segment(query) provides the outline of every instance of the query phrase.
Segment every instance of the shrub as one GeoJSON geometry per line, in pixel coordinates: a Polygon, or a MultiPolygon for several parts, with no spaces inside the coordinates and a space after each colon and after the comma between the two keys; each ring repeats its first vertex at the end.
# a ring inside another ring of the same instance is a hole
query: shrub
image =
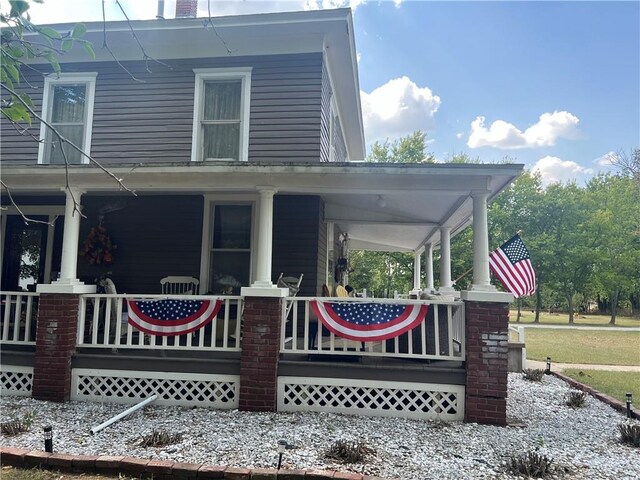
{"type": "Polygon", "coordinates": [[[620,434],[620,442],[635,447],[640,447],[640,424],[635,423],[620,423],[618,427],[620,434]]]}
{"type": "Polygon", "coordinates": [[[182,433],[175,433],[171,434],[164,430],[153,430],[151,434],[143,436],[141,442],[140,440],[139,446],[146,447],[161,447],[175,443],[181,442],[182,438],[182,433]]]}
{"type": "Polygon", "coordinates": [[[30,411],[25,414],[22,420],[18,419],[14,419],[10,421],[1,423],[0,426],[0,430],[4,436],[14,436],[20,433],[26,432],[30,430],[32,424],[35,417],[35,411],[30,411]]]}
{"type": "Polygon", "coordinates": [[[19,420],[11,420],[11,421],[0,423],[0,429],[3,435],[8,436],[14,436],[20,433],[27,432],[29,430],[30,426],[23,421],[19,420]]]}
{"type": "Polygon", "coordinates": [[[338,440],[329,447],[329,448],[325,453],[325,457],[344,463],[364,463],[367,455],[374,453],[373,449],[369,448],[363,441],[353,442],[342,440],[338,440]]]}
{"type": "Polygon", "coordinates": [[[572,408],[581,408],[585,406],[587,395],[585,392],[580,391],[576,390],[571,390],[567,395],[566,401],[566,405],[572,408]]]}
{"type": "Polygon", "coordinates": [[[524,475],[528,477],[541,478],[552,476],[554,471],[552,459],[536,452],[528,452],[526,453],[511,457],[507,462],[507,468],[509,472],[515,475],[524,475]]]}
{"type": "Polygon", "coordinates": [[[544,370],[540,369],[525,369],[521,372],[523,372],[524,379],[530,381],[541,382],[544,374],[544,370]]]}

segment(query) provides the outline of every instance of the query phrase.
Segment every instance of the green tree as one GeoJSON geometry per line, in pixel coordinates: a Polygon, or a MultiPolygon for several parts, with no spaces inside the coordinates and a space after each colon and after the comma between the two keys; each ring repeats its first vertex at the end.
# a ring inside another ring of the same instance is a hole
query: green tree
{"type": "Polygon", "coordinates": [[[395,291],[406,293],[413,287],[413,254],[401,252],[357,251],[351,251],[350,256],[350,261],[354,270],[349,276],[350,285],[358,291],[365,289],[369,295],[384,298],[392,298],[395,291]]]}
{"type": "Polygon", "coordinates": [[[594,262],[594,257],[593,253],[595,242],[592,234],[587,230],[590,214],[586,200],[585,189],[579,187],[574,183],[563,185],[558,183],[548,187],[545,196],[545,201],[543,205],[543,213],[546,225],[540,240],[543,243],[549,259],[553,260],[553,266],[545,270],[545,276],[553,288],[564,297],[567,303],[570,324],[574,324],[575,294],[584,292],[593,270],[594,262]]]}
{"type": "Polygon", "coordinates": [[[381,143],[377,142],[374,143],[366,160],[370,162],[389,163],[433,163],[435,160],[432,154],[426,152],[426,132],[416,131],[404,137],[400,138],[390,142],[388,139],[381,143]]]}
{"type": "Polygon", "coordinates": [[[609,300],[611,317],[610,324],[615,324],[618,306],[621,294],[633,295],[640,268],[640,191],[631,177],[601,175],[592,179],[587,186],[587,199],[591,213],[585,227],[594,240],[594,270],[593,281],[599,294],[609,300]]]}
{"type": "MultiPolygon", "coordinates": [[[[545,241],[541,236],[545,229],[545,220],[542,215],[543,211],[544,192],[539,175],[525,171],[506,189],[502,192],[490,206],[488,214],[490,241],[490,245],[494,249],[513,236],[516,232],[520,232],[531,256],[531,261],[536,273],[538,287],[536,291],[535,309],[536,313],[534,322],[538,322],[540,311],[542,307],[542,290],[545,278],[545,272],[550,261],[544,246],[545,241]]],[[[518,313],[517,322],[520,318],[520,308],[526,300],[521,298],[517,300],[518,313]]]]}

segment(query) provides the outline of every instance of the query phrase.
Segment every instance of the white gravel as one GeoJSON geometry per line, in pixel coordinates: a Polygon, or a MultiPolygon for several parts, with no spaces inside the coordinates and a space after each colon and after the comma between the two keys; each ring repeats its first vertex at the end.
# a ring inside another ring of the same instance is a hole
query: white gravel
{"type": "Polygon", "coordinates": [[[526,427],[498,427],[459,423],[448,423],[308,413],[252,413],[191,408],[150,406],[92,436],[88,430],[124,410],[122,405],[75,402],[58,404],[17,397],[2,397],[0,403],[3,422],[33,413],[34,421],[30,431],[14,437],[1,437],[0,444],[33,449],[43,449],[42,427],[49,424],[53,426],[55,451],[72,454],[122,455],[187,462],[252,467],[275,467],[277,441],[284,438],[294,447],[285,453],[284,462],[287,468],[314,468],[344,470],[392,478],[411,479],[514,478],[504,472],[503,462],[512,455],[536,449],[552,458],[556,464],[569,469],[565,478],[586,479],[636,479],[640,477],[640,450],[619,444],[617,425],[626,418],[608,406],[589,396],[586,408],[574,410],[563,404],[569,388],[563,381],[546,376],[541,384],[524,381],[519,374],[509,374],[508,416],[524,423],[526,427]],[[364,465],[338,465],[323,458],[324,451],[337,439],[363,440],[376,451],[364,465]],[[156,428],[184,434],[181,442],[164,448],[143,448],[138,445],[141,437],[156,428]]]}

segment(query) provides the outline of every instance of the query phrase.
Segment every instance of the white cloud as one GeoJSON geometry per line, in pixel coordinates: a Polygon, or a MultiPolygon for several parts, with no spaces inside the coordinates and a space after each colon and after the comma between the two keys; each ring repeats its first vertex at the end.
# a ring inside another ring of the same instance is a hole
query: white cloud
{"type": "Polygon", "coordinates": [[[353,11],[360,5],[366,2],[366,0],[306,0],[304,6],[304,10],[309,10],[328,9],[335,8],[350,7],[353,11]]]}
{"type": "Polygon", "coordinates": [[[456,138],[460,139],[464,137],[465,133],[464,132],[460,132],[456,134],[456,138]]]}
{"type": "Polygon", "coordinates": [[[595,163],[601,166],[608,167],[612,165],[614,161],[618,159],[618,155],[615,151],[611,151],[595,159],[594,162],[595,163]]]}
{"type": "Polygon", "coordinates": [[[396,8],[399,8],[403,2],[405,0],[394,0],[394,4],[396,8]]]}
{"type": "Polygon", "coordinates": [[[586,180],[586,178],[594,174],[594,170],[590,168],[586,168],[573,161],[567,160],[563,160],[557,157],[551,156],[545,156],[536,162],[531,171],[540,173],[543,186],[549,185],[553,183],[586,180]]]}
{"type": "Polygon", "coordinates": [[[441,102],[440,97],[436,95],[427,87],[420,87],[407,77],[403,77],[391,80],[369,93],[361,91],[361,99],[365,134],[368,142],[403,136],[418,130],[426,130],[432,128],[434,124],[434,115],[437,111],[441,102]]]}
{"type": "Polygon", "coordinates": [[[551,113],[543,113],[539,118],[538,122],[530,126],[523,132],[513,125],[502,120],[494,121],[489,128],[485,127],[485,116],[478,116],[471,124],[472,131],[467,142],[467,147],[476,148],[486,146],[503,149],[515,149],[554,146],[558,138],[575,138],[578,132],[577,127],[579,120],[576,116],[566,111],[555,111],[551,113]]]}

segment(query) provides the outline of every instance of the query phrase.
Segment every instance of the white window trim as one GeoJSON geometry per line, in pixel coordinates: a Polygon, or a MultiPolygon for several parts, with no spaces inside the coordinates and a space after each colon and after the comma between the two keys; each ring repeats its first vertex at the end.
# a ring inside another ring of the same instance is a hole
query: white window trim
{"type": "Polygon", "coordinates": [[[255,194],[204,194],[203,223],[201,249],[200,282],[200,293],[205,294],[210,290],[209,279],[209,270],[213,238],[212,224],[215,205],[251,205],[252,211],[250,251],[250,273],[249,271],[250,284],[254,282],[254,277],[256,257],[254,254],[257,250],[257,239],[258,217],[257,206],[259,197],[255,194]]]}
{"type": "MultiPolygon", "coordinates": [[[[98,72],[83,72],[81,73],[68,73],[52,74],[45,77],[42,108],[41,115],[49,123],[51,119],[51,107],[52,97],[51,92],[54,86],[60,84],[85,83],[87,86],[85,105],[85,126],[83,142],[82,146],[78,145],[86,153],[90,155],[91,151],[92,128],[94,107],[96,78],[98,72]]],[[[47,126],[41,122],[40,135],[40,142],[38,154],[38,163],[43,165],[45,158],[45,153],[46,147],[45,143],[47,126]]],[[[89,159],[81,154],[81,163],[85,164],[89,163],[89,159]]]]}
{"type": "Polygon", "coordinates": [[[251,84],[251,77],[252,67],[240,67],[236,68],[223,68],[193,69],[195,74],[194,107],[192,138],[192,146],[191,161],[203,161],[203,143],[200,122],[204,105],[204,83],[209,80],[230,79],[240,79],[242,82],[241,97],[241,119],[239,157],[238,161],[248,161],[249,131],[251,84]]]}

